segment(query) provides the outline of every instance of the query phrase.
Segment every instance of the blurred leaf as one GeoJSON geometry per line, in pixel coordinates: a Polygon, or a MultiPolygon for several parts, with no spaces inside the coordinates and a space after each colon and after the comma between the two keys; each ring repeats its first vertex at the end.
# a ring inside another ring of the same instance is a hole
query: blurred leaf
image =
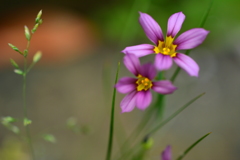
{"type": "Polygon", "coordinates": [[[17,63],[12,59],[10,59],[11,64],[17,69],[19,69],[19,67],[17,63]]]}
{"type": "Polygon", "coordinates": [[[67,126],[70,128],[72,128],[76,126],[77,122],[76,118],[72,117],[70,117],[67,121],[67,126]]]}
{"type": "Polygon", "coordinates": [[[23,71],[20,69],[14,69],[14,71],[16,74],[23,75],[23,71]]]}
{"type": "Polygon", "coordinates": [[[40,51],[39,51],[34,55],[33,60],[33,62],[36,63],[40,60],[42,56],[42,52],[40,51]]]}
{"type": "Polygon", "coordinates": [[[43,139],[49,142],[54,143],[56,142],[56,139],[54,135],[50,134],[45,134],[44,136],[43,134],[43,139]]]}
{"type": "Polygon", "coordinates": [[[152,134],[158,130],[166,124],[180,113],[190,105],[206,93],[203,93],[194,98],[184,105],[179,109],[171,115],[166,119],[156,126],[156,127],[149,131],[150,132],[146,135],[148,135],[152,134]]]}
{"type": "Polygon", "coordinates": [[[10,126],[12,127],[9,127],[10,130],[16,134],[19,134],[20,132],[19,128],[17,126],[13,125],[10,126]]]}
{"type": "Polygon", "coordinates": [[[24,118],[23,122],[24,126],[26,126],[32,123],[32,121],[27,118],[24,118]]]}
{"type": "Polygon", "coordinates": [[[12,117],[8,116],[7,117],[3,117],[1,121],[2,124],[8,129],[17,134],[20,132],[19,128],[11,123],[16,122],[16,119],[12,117]]]}
{"type": "Polygon", "coordinates": [[[178,160],[182,160],[183,157],[194,147],[200,142],[204,139],[210,134],[212,134],[210,133],[212,132],[208,133],[199,139],[188,148],[187,148],[181,156],[178,156],[180,157],[176,159],[178,160]]]}
{"type": "Polygon", "coordinates": [[[10,116],[6,116],[8,117],[3,117],[2,120],[2,124],[7,124],[11,123],[16,122],[16,119],[10,116]]]}

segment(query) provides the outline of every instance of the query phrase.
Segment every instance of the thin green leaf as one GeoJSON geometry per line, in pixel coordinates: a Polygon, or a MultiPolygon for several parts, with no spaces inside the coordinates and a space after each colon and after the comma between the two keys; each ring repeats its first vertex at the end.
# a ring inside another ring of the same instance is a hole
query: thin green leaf
{"type": "Polygon", "coordinates": [[[183,157],[187,155],[186,154],[200,142],[204,139],[209,135],[212,134],[210,133],[212,132],[208,133],[199,139],[188,148],[184,151],[185,152],[176,159],[178,160],[182,160],[183,157]]]}
{"type": "Polygon", "coordinates": [[[19,67],[17,63],[12,59],[10,59],[10,61],[14,68],[15,67],[17,69],[19,69],[19,67]]]}
{"type": "Polygon", "coordinates": [[[16,74],[23,75],[23,71],[20,69],[14,69],[14,71],[16,74]]]}
{"type": "Polygon", "coordinates": [[[198,99],[206,93],[203,93],[194,98],[179,109],[174,113],[168,117],[168,118],[163,121],[153,129],[149,132],[150,133],[146,135],[150,136],[148,135],[152,134],[158,130],[166,124],[180,113],[185,109],[191,104],[197,100],[198,99]]]}
{"type": "MultiPolygon", "coordinates": [[[[112,142],[113,138],[114,124],[114,113],[115,103],[116,93],[116,89],[114,86],[112,101],[111,117],[110,124],[109,134],[108,147],[107,151],[106,160],[110,160],[111,158],[112,146],[113,140],[112,142]]],[[[116,84],[118,80],[118,76],[120,67],[120,61],[118,64],[118,67],[115,80],[115,84],[116,84]]]]}
{"type": "Polygon", "coordinates": [[[213,4],[213,1],[215,0],[211,0],[208,8],[204,16],[203,17],[203,18],[199,26],[201,28],[204,26],[206,21],[208,17],[213,4]]]}
{"type": "Polygon", "coordinates": [[[32,121],[30,119],[26,118],[24,118],[23,122],[24,126],[26,126],[32,123],[32,121]]]}

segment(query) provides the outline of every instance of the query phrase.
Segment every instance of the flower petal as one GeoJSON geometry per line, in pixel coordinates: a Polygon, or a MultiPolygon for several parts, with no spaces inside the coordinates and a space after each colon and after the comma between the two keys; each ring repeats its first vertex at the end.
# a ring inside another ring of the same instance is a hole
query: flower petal
{"type": "Polygon", "coordinates": [[[155,67],[152,63],[145,63],[147,64],[143,64],[140,69],[139,73],[144,77],[146,77],[150,79],[151,80],[156,77],[157,73],[157,71],[155,67]]]}
{"type": "Polygon", "coordinates": [[[171,150],[171,146],[167,146],[166,148],[162,153],[162,160],[172,160],[171,150]]]}
{"type": "Polygon", "coordinates": [[[168,70],[172,65],[172,58],[170,56],[161,54],[162,53],[160,53],[156,55],[155,60],[155,65],[157,69],[161,71],[164,70],[168,70]]]}
{"type": "Polygon", "coordinates": [[[174,92],[174,91],[178,88],[174,86],[171,82],[172,81],[164,80],[160,80],[162,81],[153,82],[153,86],[152,89],[156,92],[160,93],[161,94],[170,94],[174,92]]]}
{"type": "Polygon", "coordinates": [[[131,112],[134,108],[136,105],[136,99],[137,91],[134,91],[130,93],[124,97],[120,104],[121,110],[122,108],[122,113],[125,112],[131,112]]]}
{"type": "Polygon", "coordinates": [[[179,13],[176,13],[170,16],[169,20],[168,18],[168,23],[167,36],[175,37],[176,35],[180,30],[185,19],[185,15],[181,12],[177,12],[179,13]]]}
{"type": "Polygon", "coordinates": [[[140,62],[139,60],[135,55],[131,54],[126,54],[124,57],[123,62],[128,70],[132,73],[137,76],[139,72],[140,68],[140,62]]]}
{"type": "Polygon", "coordinates": [[[125,48],[122,52],[126,54],[129,53],[129,54],[133,54],[138,57],[142,57],[148,55],[155,52],[153,51],[154,47],[155,46],[148,44],[139,44],[141,45],[130,46],[125,48]]]}
{"type": "Polygon", "coordinates": [[[118,92],[125,94],[130,92],[136,89],[136,79],[134,78],[128,77],[125,77],[121,78],[115,86],[118,92]]]}
{"type": "Polygon", "coordinates": [[[177,53],[176,55],[177,56],[173,58],[176,64],[184,70],[191,76],[193,76],[198,77],[199,67],[198,65],[193,59],[186,55],[181,53],[177,53]]]}
{"type": "Polygon", "coordinates": [[[164,40],[161,28],[155,20],[149,15],[145,13],[139,12],[140,14],[139,22],[148,38],[156,45],[157,45],[159,40],[164,41],[164,40]]]}
{"type": "Polygon", "coordinates": [[[145,110],[150,104],[152,100],[152,92],[151,94],[150,90],[146,90],[148,91],[141,91],[137,92],[136,99],[136,104],[137,108],[142,109],[140,110],[145,110]]]}
{"type": "Polygon", "coordinates": [[[189,30],[181,34],[174,42],[177,46],[176,50],[181,50],[190,49],[194,48],[202,43],[205,39],[209,32],[209,31],[206,30],[201,28],[195,28],[190,30],[189,30]]]}

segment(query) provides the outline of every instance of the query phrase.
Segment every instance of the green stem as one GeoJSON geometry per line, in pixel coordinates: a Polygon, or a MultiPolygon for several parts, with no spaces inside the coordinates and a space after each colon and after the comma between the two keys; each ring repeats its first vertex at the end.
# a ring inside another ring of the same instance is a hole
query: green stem
{"type": "MultiPolygon", "coordinates": [[[[24,56],[24,66],[23,81],[23,107],[24,115],[24,119],[26,118],[28,119],[27,109],[26,100],[26,83],[27,71],[28,73],[27,68],[27,56],[24,56]]],[[[34,150],[33,148],[31,136],[30,132],[29,125],[26,125],[25,128],[27,136],[27,139],[30,151],[32,155],[32,159],[35,160],[34,150]]],[[[29,40],[27,44],[27,48],[26,50],[28,51],[30,45],[30,41],[29,40]]]]}
{"type": "MultiPolygon", "coordinates": [[[[111,117],[110,124],[109,134],[108,147],[107,151],[106,160],[110,160],[111,159],[112,147],[113,139],[114,123],[114,115],[115,103],[116,93],[116,89],[114,86],[112,101],[111,117]]],[[[115,84],[116,84],[118,80],[118,76],[120,65],[120,61],[118,64],[118,67],[115,80],[115,84]]]]}

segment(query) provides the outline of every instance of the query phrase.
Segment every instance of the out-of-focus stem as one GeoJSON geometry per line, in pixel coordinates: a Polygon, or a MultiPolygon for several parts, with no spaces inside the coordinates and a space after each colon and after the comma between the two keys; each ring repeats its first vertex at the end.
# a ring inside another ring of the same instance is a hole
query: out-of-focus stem
{"type": "MultiPolygon", "coordinates": [[[[24,66],[23,81],[23,105],[24,119],[28,119],[27,107],[26,102],[26,85],[27,69],[27,56],[24,56],[24,66]]],[[[26,125],[25,127],[27,138],[28,143],[30,151],[32,155],[32,159],[35,160],[34,150],[33,148],[31,136],[29,128],[29,125],[26,125]]],[[[30,45],[30,41],[28,41],[27,46],[27,50],[28,50],[30,45]]]]}

